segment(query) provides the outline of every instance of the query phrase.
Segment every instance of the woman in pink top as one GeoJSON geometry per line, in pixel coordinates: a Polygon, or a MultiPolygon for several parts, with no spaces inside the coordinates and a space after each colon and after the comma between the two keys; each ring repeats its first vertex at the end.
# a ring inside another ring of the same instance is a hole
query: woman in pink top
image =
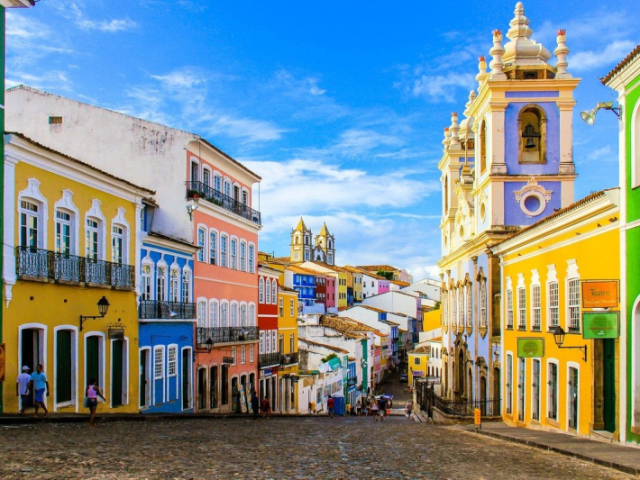
{"type": "Polygon", "coordinates": [[[95,415],[97,407],[98,401],[98,395],[103,401],[107,402],[105,398],[102,394],[97,384],[96,380],[92,378],[89,382],[86,392],[86,405],[84,405],[90,409],[90,419],[89,428],[95,428],[95,415]]]}

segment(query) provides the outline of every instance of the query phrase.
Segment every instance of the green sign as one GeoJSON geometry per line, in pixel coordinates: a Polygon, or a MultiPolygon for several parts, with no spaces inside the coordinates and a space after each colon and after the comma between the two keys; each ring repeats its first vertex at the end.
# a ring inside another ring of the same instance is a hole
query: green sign
{"type": "Polygon", "coordinates": [[[588,312],[583,314],[583,339],[615,339],[619,337],[619,312],[588,312]]]}
{"type": "Polygon", "coordinates": [[[517,338],[517,353],[518,357],[523,358],[536,358],[544,356],[544,338],[517,338]]]}

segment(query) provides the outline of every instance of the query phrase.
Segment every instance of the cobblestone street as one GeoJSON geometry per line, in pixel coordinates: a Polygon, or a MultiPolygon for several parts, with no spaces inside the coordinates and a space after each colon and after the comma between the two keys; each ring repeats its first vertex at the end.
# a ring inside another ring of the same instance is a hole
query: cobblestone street
{"type": "Polygon", "coordinates": [[[343,479],[370,478],[389,479],[412,478],[445,479],[624,479],[633,477],[619,472],[556,454],[483,437],[452,427],[437,427],[413,422],[402,417],[392,417],[383,423],[367,418],[315,418],[228,419],[156,420],[141,422],[104,422],[92,431],[83,423],[50,423],[0,427],[0,479],[31,479],[92,478],[105,479],[242,478],[271,479],[343,479]]]}

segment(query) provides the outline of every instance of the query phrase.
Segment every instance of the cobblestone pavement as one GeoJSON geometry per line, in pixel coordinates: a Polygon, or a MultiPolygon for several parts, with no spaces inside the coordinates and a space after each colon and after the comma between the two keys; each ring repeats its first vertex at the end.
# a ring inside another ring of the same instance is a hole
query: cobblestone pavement
{"type": "Polygon", "coordinates": [[[628,479],[632,477],[619,472],[552,453],[484,437],[453,427],[440,427],[417,423],[402,417],[392,417],[383,423],[365,417],[355,418],[298,417],[261,419],[223,419],[159,420],[140,422],[104,422],[92,431],[83,423],[51,423],[0,427],[0,479],[61,479],[65,478],[102,479],[254,479],[492,479],[628,479]]]}

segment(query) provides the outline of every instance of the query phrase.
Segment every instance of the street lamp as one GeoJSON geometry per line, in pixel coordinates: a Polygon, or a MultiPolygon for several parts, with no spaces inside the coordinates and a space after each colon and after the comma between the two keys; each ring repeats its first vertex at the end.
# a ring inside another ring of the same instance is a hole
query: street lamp
{"type": "Polygon", "coordinates": [[[582,120],[589,125],[593,125],[595,122],[595,117],[598,111],[601,109],[612,111],[621,120],[622,108],[620,105],[614,107],[612,102],[601,102],[597,103],[596,107],[589,111],[584,111],[580,113],[582,120]]]}
{"type": "Polygon", "coordinates": [[[553,332],[554,340],[558,348],[565,349],[578,349],[583,350],[584,354],[584,361],[587,362],[587,345],[581,346],[563,346],[565,339],[565,332],[561,326],[557,326],[553,332]]]}
{"type": "Polygon", "coordinates": [[[207,353],[211,353],[212,348],[213,346],[213,342],[211,338],[208,338],[206,342],[206,345],[207,353]]]}
{"type": "Polygon", "coordinates": [[[95,316],[86,316],[80,315],[80,331],[84,330],[83,329],[83,325],[86,320],[92,320],[102,318],[107,314],[110,304],[104,295],[97,303],[99,315],[95,316]]]}

